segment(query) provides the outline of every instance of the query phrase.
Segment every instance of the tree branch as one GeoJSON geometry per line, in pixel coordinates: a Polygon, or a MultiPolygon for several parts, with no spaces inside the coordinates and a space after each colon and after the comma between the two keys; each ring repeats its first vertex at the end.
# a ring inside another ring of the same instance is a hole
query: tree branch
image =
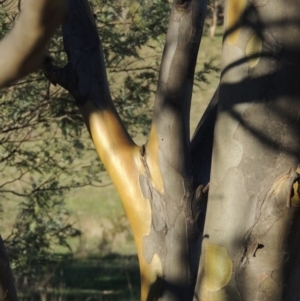
{"type": "Polygon", "coordinates": [[[102,47],[93,15],[87,0],[68,0],[69,15],[63,26],[64,47],[68,57],[68,64],[63,68],[59,68],[48,62],[45,69],[46,75],[52,83],[60,85],[69,91],[77,103],[81,112],[97,151],[101,159],[117,190],[122,197],[122,201],[126,211],[130,212],[129,219],[139,219],[133,232],[138,232],[143,231],[142,223],[144,223],[143,216],[140,211],[142,206],[132,201],[141,199],[141,191],[135,186],[131,184],[133,180],[138,184],[139,156],[139,149],[134,143],[125,128],[113,104],[108,84],[104,62],[102,47]]]}
{"type": "Polygon", "coordinates": [[[27,0],[22,8],[20,15],[11,31],[9,33],[0,43],[0,88],[7,86],[18,79],[28,74],[41,66],[45,55],[44,48],[65,15],[66,11],[65,0],[27,0]]]}
{"type": "Polygon", "coordinates": [[[124,149],[131,150],[135,145],[122,123],[112,101],[106,74],[102,47],[93,15],[87,0],[77,0],[73,1],[69,0],[69,14],[67,20],[63,25],[64,47],[68,57],[68,64],[63,68],[53,66],[50,61],[46,66],[45,71],[47,76],[53,84],[58,84],[67,89],[77,102],[97,150],[103,162],[108,169],[113,157],[112,153],[124,154],[124,149]]]}

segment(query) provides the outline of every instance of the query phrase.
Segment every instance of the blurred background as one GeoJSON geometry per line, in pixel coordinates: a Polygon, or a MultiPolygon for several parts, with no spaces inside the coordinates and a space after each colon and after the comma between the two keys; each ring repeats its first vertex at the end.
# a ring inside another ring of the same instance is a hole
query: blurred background
{"type": "MultiPolygon", "coordinates": [[[[121,202],[96,153],[73,100],[63,89],[51,85],[41,71],[31,75],[0,92],[0,211],[0,232],[5,242],[14,272],[19,299],[25,301],[106,300],[138,301],[140,292],[138,263],[133,238],[121,202]]],[[[137,144],[145,143],[150,126],[155,89],[171,4],[166,0],[92,0],[92,4],[104,51],[111,92],[118,111],[137,144]]],[[[222,43],[223,1],[210,1],[197,65],[190,123],[192,134],[218,84],[222,43]]],[[[0,3],[0,38],[4,36],[18,17],[19,0],[7,0],[0,3]]],[[[49,46],[49,54],[57,65],[63,66],[67,61],[63,50],[61,34],[59,30],[49,46]]]]}

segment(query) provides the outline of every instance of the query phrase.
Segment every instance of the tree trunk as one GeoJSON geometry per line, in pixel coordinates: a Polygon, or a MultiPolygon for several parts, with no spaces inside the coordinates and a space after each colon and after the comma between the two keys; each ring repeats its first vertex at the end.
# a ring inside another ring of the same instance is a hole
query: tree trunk
{"type": "Polygon", "coordinates": [[[300,300],[300,290],[299,225],[299,188],[300,122],[299,118],[300,70],[299,52],[300,48],[300,7],[298,1],[258,0],[254,1],[238,0],[231,0],[227,2],[222,64],[222,76],[214,141],[209,198],[202,247],[202,254],[195,300],[224,301],[293,301],[300,300]]]}

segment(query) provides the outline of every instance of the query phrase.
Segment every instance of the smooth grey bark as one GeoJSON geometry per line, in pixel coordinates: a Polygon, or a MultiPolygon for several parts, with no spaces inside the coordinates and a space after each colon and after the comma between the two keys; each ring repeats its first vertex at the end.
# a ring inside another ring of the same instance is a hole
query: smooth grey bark
{"type": "Polygon", "coordinates": [[[160,175],[155,172],[147,174],[148,188],[153,196],[150,200],[152,209],[152,224],[150,234],[144,238],[144,248],[147,252],[148,260],[157,253],[162,262],[163,268],[163,276],[161,282],[161,296],[159,300],[191,300],[193,296],[199,258],[199,239],[200,235],[198,223],[201,208],[196,204],[200,201],[195,199],[195,188],[190,145],[189,116],[195,66],[201,38],[206,7],[206,1],[174,1],[172,8],[166,41],[158,82],[150,138],[145,149],[145,157],[153,150],[154,143],[156,148],[156,162],[150,158],[147,162],[147,166],[157,165],[160,175]],[[162,184],[158,185],[152,185],[152,178],[157,176],[161,177],[162,184]]]}
{"type": "Polygon", "coordinates": [[[299,177],[300,137],[299,103],[300,89],[300,61],[299,57],[300,43],[300,8],[298,0],[285,2],[277,0],[237,1],[231,0],[227,2],[222,64],[222,73],[213,150],[211,177],[207,213],[202,246],[202,254],[195,300],[228,301],[295,301],[300,299],[299,278],[299,222],[299,177]]]}

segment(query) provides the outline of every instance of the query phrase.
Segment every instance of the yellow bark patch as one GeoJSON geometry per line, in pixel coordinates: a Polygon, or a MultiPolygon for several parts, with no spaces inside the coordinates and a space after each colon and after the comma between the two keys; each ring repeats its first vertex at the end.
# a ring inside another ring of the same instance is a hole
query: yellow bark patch
{"type": "Polygon", "coordinates": [[[248,59],[248,64],[250,68],[251,68],[255,67],[258,63],[259,62],[262,49],[262,40],[257,34],[253,34],[250,38],[247,44],[246,49],[246,55],[248,59]]]}
{"type": "Polygon", "coordinates": [[[140,159],[140,148],[134,144],[120,122],[113,108],[109,108],[104,110],[100,110],[91,102],[87,102],[87,104],[80,109],[88,128],[97,151],[108,172],[108,173],[118,192],[130,223],[133,233],[137,249],[139,260],[142,279],[142,287],[144,299],[141,300],[145,301],[151,284],[156,280],[156,275],[160,275],[162,269],[158,255],[154,256],[152,262],[148,265],[143,256],[143,237],[150,234],[151,224],[151,207],[149,201],[142,194],[139,183],[139,176],[145,173],[145,168],[140,159]]]}
{"type": "Polygon", "coordinates": [[[206,296],[205,297],[200,299],[202,301],[228,301],[228,297],[226,293],[227,292],[225,292],[221,290],[214,292],[208,292],[206,296]]]}
{"type": "Polygon", "coordinates": [[[225,247],[222,247],[218,245],[208,243],[206,247],[205,270],[205,286],[208,291],[213,292],[217,291],[226,286],[229,282],[231,278],[232,274],[232,262],[225,247]]]}
{"type": "Polygon", "coordinates": [[[293,197],[291,199],[291,205],[294,207],[300,207],[300,198],[298,192],[299,186],[299,182],[297,181],[293,184],[292,189],[293,187],[293,197]]]}
{"type": "Polygon", "coordinates": [[[159,164],[159,143],[156,128],[153,124],[152,126],[149,141],[147,145],[147,161],[153,187],[159,192],[162,193],[164,192],[164,187],[163,180],[160,169],[159,164]]]}
{"type": "Polygon", "coordinates": [[[98,153],[104,164],[110,177],[114,184],[120,196],[131,225],[135,237],[140,239],[136,241],[138,249],[142,250],[142,237],[150,234],[151,216],[151,208],[148,200],[144,198],[139,186],[139,175],[145,172],[144,167],[140,161],[140,155],[139,148],[132,143],[130,139],[126,137],[122,128],[113,113],[108,110],[101,111],[95,110],[89,114],[88,120],[88,124],[92,138],[98,153]]]}
{"type": "Polygon", "coordinates": [[[239,22],[245,9],[247,4],[247,0],[230,0],[228,1],[227,14],[226,31],[228,31],[227,41],[229,45],[236,45],[237,42],[240,34],[241,28],[239,24],[239,22]]]}
{"type": "Polygon", "coordinates": [[[162,278],[163,274],[163,270],[162,263],[157,253],[155,253],[151,262],[150,265],[144,266],[145,267],[141,270],[142,272],[142,276],[141,295],[141,299],[142,301],[147,300],[148,294],[151,287],[156,281],[158,278],[162,278]]]}

